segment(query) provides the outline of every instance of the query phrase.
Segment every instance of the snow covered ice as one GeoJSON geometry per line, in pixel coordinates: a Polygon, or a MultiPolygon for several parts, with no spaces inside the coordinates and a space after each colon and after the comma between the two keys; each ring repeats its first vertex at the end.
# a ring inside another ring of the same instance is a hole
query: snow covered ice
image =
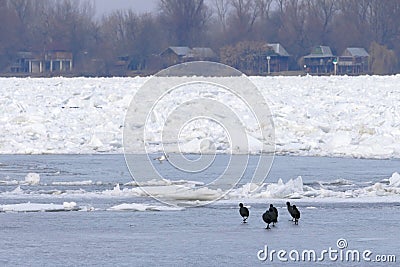
{"type": "MultiPolygon", "coordinates": [[[[262,91],[272,112],[275,126],[276,152],[280,154],[369,158],[396,158],[400,156],[400,89],[400,75],[394,76],[367,76],[349,77],[345,76],[315,77],[250,77],[253,83],[262,91]]],[[[122,153],[122,134],[125,114],[132,97],[148,78],[135,78],[13,78],[1,78],[0,109],[2,115],[0,119],[0,151],[5,154],[76,153],[122,153]]],[[[198,152],[202,136],[194,135],[184,135],[184,140],[180,140],[185,152],[198,152]]],[[[209,138],[217,144],[222,144],[217,148],[220,153],[227,152],[228,147],[221,142],[226,136],[215,134],[221,132],[217,125],[209,124],[210,132],[215,133],[209,138]]],[[[251,152],[257,153],[257,133],[251,134],[251,152]]],[[[153,125],[151,129],[161,129],[163,125],[153,125]]]]}
{"type": "Polygon", "coordinates": [[[63,202],[63,204],[57,204],[49,203],[51,204],[37,203],[33,203],[27,202],[29,203],[10,204],[4,205],[0,205],[0,211],[5,212],[46,212],[67,211],[76,211],[80,209],[81,208],[77,207],[75,202],[63,202]]]}
{"type": "MultiPolygon", "coordinates": [[[[328,156],[354,158],[400,158],[400,152],[400,95],[400,75],[392,76],[364,76],[352,77],[342,76],[320,77],[249,77],[262,92],[271,110],[275,127],[276,151],[278,155],[317,156],[328,156]]],[[[123,154],[122,137],[125,114],[134,94],[149,78],[1,78],[0,107],[2,114],[0,121],[0,154],[81,154],[104,153],[123,154]]],[[[145,180],[148,182],[128,181],[121,183],[103,181],[96,176],[71,180],[53,180],[47,183],[41,180],[41,173],[26,172],[23,180],[12,177],[0,177],[0,184],[8,187],[0,193],[5,198],[53,197],[62,198],[116,198],[145,197],[150,194],[160,199],[168,199],[178,202],[202,201],[251,199],[255,201],[266,199],[355,199],[363,201],[386,201],[397,197],[399,193],[398,169],[392,169],[385,174],[386,181],[375,180],[369,184],[354,185],[352,180],[342,182],[339,177],[321,184],[315,181],[310,185],[297,172],[283,181],[280,176],[273,176],[263,184],[242,183],[229,192],[209,187],[202,180],[191,181],[189,177],[171,177],[167,179],[145,180]],[[36,190],[26,189],[26,185],[37,186],[36,190]]],[[[204,120],[203,130],[195,131],[189,129],[187,133],[180,136],[181,150],[174,152],[198,153],[205,139],[216,144],[218,153],[230,153],[226,143],[226,137],[218,124],[204,120]],[[207,131],[213,135],[203,135],[207,131]]],[[[186,97],[196,96],[201,90],[192,90],[188,96],[181,88],[172,95],[163,99],[161,107],[156,108],[148,127],[154,133],[147,136],[149,142],[157,143],[165,120],[161,111],[171,109],[186,97]]],[[[250,125],[250,152],[257,153],[258,137],[255,121],[246,115],[246,107],[239,105],[237,111],[250,125]]],[[[229,94],[218,92],[214,89],[202,93],[227,103],[231,108],[235,104],[229,94]]],[[[61,174],[57,169],[55,176],[61,174]]]]}
{"type": "Polygon", "coordinates": [[[36,173],[28,173],[26,177],[25,178],[25,182],[32,185],[39,184],[40,180],[40,175],[36,173]]]}

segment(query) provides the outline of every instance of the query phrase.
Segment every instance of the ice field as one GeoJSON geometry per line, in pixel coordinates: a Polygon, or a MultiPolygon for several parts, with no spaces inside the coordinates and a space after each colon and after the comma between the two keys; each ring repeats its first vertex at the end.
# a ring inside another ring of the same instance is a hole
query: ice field
{"type": "MultiPolygon", "coordinates": [[[[323,77],[250,77],[251,81],[261,90],[271,111],[275,126],[276,153],[281,154],[370,158],[398,158],[400,154],[400,75],[395,76],[323,77]]],[[[48,79],[36,78],[1,78],[0,103],[1,116],[0,121],[0,150],[2,154],[79,153],[123,153],[122,144],[122,133],[126,111],[134,95],[148,78],[54,78],[48,79]]],[[[202,136],[197,133],[184,135],[180,141],[185,153],[199,153],[199,140],[207,137],[217,144],[224,138],[214,123],[205,126],[212,136],[202,136]]],[[[162,127],[163,120],[155,120],[151,127],[156,131],[162,127]]],[[[217,153],[227,152],[228,148],[223,142],[218,148],[217,153]]],[[[257,143],[258,135],[250,133],[250,142],[257,143]]],[[[256,146],[252,152],[257,153],[256,146]]]]}

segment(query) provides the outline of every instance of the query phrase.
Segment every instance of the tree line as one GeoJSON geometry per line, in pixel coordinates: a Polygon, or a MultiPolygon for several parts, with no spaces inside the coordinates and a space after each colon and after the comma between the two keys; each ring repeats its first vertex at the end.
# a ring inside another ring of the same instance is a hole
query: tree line
{"type": "Polygon", "coordinates": [[[340,55],[346,47],[362,47],[373,53],[374,73],[391,73],[400,71],[400,65],[397,59],[400,55],[400,0],[183,0],[159,0],[157,9],[150,13],[137,13],[134,9],[114,11],[101,17],[96,16],[95,0],[0,0],[0,70],[5,71],[18,51],[36,51],[41,52],[51,49],[60,48],[73,52],[75,74],[109,75],[118,57],[129,56],[132,68],[145,69],[147,59],[153,54],[158,54],[169,46],[211,47],[217,54],[242,42],[267,43],[281,43],[292,56],[291,69],[299,68],[298,62],[302,56],[309,54],[312,47],[318,45],[329,45],[334,54],[340,55]]]}

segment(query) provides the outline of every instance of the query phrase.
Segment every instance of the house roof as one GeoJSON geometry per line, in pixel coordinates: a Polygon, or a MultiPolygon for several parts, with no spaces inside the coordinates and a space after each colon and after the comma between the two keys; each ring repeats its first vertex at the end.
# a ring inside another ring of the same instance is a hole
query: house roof
{"type": "Polygon", "coordinates": [[[344,55],[347,54],[348,53],[350,56],[357,57],[368,57],[369,55],[365,49],[364,48],[350,47],[345,49],[344,55]],[[347,52],[346,54],[346,50],[347,52]]]}
{"type": "Polygon", "coordinates": [[[272,47],[272,48],[277,55],[282,56],[288,57],[290,56],[289,54],[281,44],[277,43],[271,43],[267,45],[271,47],[272,47]]]}
{"type": "Polygon", "coordinates": [[[19,51],[21,52],[17,52],[17,57],[21,59],[32,59],[38,56],[36,55],[32,52],[28,51],[19,51]]]}
{"type": "Polygon", "coordinates": [[[206,47],[197,47],[193,48],[185,47],[171,47],[173,46],[169,47],[163,52],[160,54],[162,55],[168,51],[171,51],[177,55],[183,57],[195,57],[208,58],[212,58],[216,57],[216,55],[214,51],[210,48],[206,47]]]}
{"type": "Polygon", "coordinates": [[[188,56],[191,57],[212,58],[217,57],[214,51],[210,48],[206,47],[196,47],[192,49],[188,56]]]}
{"type": "Polygon", "coordinates": [[[172,47],[168,47],[167,50],[172,50],[176,55],[181,56],[186,56],[190,53],[191,49],[188,47],[176,47],[170,46],[172,47]]]}
{"type": "Polygon", "coordinates": [[[304,58],[319,58],[330,57],[334,57],[331,50],[329,46],[317,46],[313,48],[313,49],[309,55],[304,56],[304,58]]]}

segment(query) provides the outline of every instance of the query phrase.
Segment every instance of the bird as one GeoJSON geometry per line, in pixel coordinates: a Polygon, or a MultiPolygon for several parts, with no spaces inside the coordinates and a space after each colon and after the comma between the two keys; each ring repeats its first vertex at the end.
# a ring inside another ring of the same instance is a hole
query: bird
{"type": "Polygon", "coordinates": [[[274,204],[270,204],[270,210],[272,207],[272,210],[275,214],[275,218],[276,216],[275,220],[272,221],[273,225],[274,228],[275,224],[275,223],[279,222],[277,221],[278,215],[278,210],[276,209],[277,208],[272,205],[274,204]]]}
{"type": "Polygon", "coordinates": [[[243,206],[243,203],[239,203],[239,207],[240,207],[239,211],[240,215],[243,217],[243,223],[246,223],[246,219],[247,220],[249,216],[249,212],[248,208],[243,206]]]}
{"type": "Polygon", "coordinates": [[[287,209],[289,213],[292,217],[291,221],[293,221],[294,217],[293,216],[293,208],[290,204],[290,202],[286,202],[287,208],[287,209]]]}
{"type": "Polygon", "coordinates": [[[277,215],[274,211],[274,209],[270,207],[269,210],[266,211],[262,216],[263,219],[266,224],[267,222],[267,226],[266,229],[271,229],[269,225],[271,224],[269,223],[272,223],[277,220],[277,215]]]}
{"type": "Polygon", "coordinates": [[[161,163],[164,161],[168,161],[168,155],[165,153],[159,157],[152,159],[154,160],[158,160],[160,164],[161,163]]]}
{"type": "Polygon", "coordinates": [[[292,222],[294,219],[295,224],[298,225],[298,221],[300,217],[300,212],[297,208],[296,205],[290,205],[290,202],[285,203],[287,204],[287,208],[292,218],[292,222]]]}
{"type": "Polygon", "coordinates": [[[294,205],[292,206],[293,210],[293,215],[292,215],[295,220],[295,225],[298,225],[298,221],[300,218],[300,212],[297,208],[296,205],[294,205]]]}

